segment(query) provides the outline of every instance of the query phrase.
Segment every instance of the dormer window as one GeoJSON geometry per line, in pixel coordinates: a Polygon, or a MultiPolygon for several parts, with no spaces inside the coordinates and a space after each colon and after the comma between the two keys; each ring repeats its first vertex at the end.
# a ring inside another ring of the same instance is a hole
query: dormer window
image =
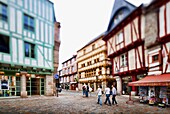
{"type": "Polygon", "coordinates": [[[121,11],[120,10],[116,16],[115,16],[114,20],[114,24],[116,24],[122,20],[123,16],[123,12],[121,11]]]}

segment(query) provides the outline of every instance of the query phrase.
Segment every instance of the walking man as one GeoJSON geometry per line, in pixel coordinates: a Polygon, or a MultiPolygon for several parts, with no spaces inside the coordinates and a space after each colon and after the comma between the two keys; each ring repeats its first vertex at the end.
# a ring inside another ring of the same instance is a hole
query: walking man
{"type": "Polygon", "coordinates": [[[102,92],[102,86],[100,86],[102,85],[98,86],[97,94],[98,96],[98,100],[97,104],[100,104],[102,107],[102,98],[101,100],[102,92]]]}
{"type": "Polygon", "coordinates": [[[108,85],[107,86],[105,89],[106,99],[104,103],[105,105],[107,102],[108,100],[109,106],[111,106],[110,97],[110,89],[108,85]]]}
{"type": "Polygon", "coordinates": [[[114,105],[114,102],[117,106],[116,96],[117,92],[116,91],[116,87],[115,89],[114,85],[112,85],[112,105],[114,105]]]}

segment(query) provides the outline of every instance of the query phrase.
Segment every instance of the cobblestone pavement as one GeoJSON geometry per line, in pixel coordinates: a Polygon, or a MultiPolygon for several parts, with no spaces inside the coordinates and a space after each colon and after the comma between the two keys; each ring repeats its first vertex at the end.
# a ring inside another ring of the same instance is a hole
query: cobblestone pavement
{"type": "MultiPolygon", "coordinates": [[[[34,96],[26,98],[5,99],[0,98],[0,114],[12,114],[16,113],[29,114],[138,114],[166,114],[170,114],[170,107],[165,108],[161,108],[156,106],[150,106],[146,104],[140,104],[140,103],[136,101],[133,105],[131,104],[126,104],[126,102],[130,98],[123,96],[117,96],[118,107],[114,105],[110,106],[103,104],[101,107],[97,102],[97,97],[94,93],[90,96],[87,98],[82,96],[82,93],[80,92],[67,91],[63,90],[60,94],[59,92],[59,97],[53,96],[34,96]]],[[[104,102],[106,96],[102,96],[102,102],[104,102]]]]}

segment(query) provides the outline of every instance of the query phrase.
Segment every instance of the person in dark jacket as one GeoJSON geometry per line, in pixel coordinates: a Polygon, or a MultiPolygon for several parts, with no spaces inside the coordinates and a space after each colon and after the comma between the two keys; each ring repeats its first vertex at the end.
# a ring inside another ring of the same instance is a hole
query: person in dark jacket
{"type": "Polygon", "coordinates": [[[87,84],[86,93],[86,97],[88,97],[89,87],[87,84]]]}

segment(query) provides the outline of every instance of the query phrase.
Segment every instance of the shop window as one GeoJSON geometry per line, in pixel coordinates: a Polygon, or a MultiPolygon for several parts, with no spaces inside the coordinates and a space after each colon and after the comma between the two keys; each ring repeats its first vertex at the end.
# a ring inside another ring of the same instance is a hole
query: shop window
{"type": "Polygon", "coordinates": [[[6,36],[0,34],[0,52],[6,53],[10,53],[9,42],[9,38],[10,37],[6,36]]]}
{"type": "Polygon", "coordinates": [[[6,5],[2,3],[0,3],[0,20],[2,20],[6,22],[7,22],[8,18],[7,13],[7,5],[6,5]]]}
{"type": "Polygon", "coordinates": [[[24,29],[34,32],[34,18],[26,14],[24,14],[24,29]]]}
{"type": "Polygon", "coordinates": [[[27,42],[25,42],[25,57],[35,58],[35,45],[27,42]]]}
{"type": "Polygon", "coordinates": [[[157,62],[159,59],[159,54],[152,56],[152,62],[157,62]]]}

